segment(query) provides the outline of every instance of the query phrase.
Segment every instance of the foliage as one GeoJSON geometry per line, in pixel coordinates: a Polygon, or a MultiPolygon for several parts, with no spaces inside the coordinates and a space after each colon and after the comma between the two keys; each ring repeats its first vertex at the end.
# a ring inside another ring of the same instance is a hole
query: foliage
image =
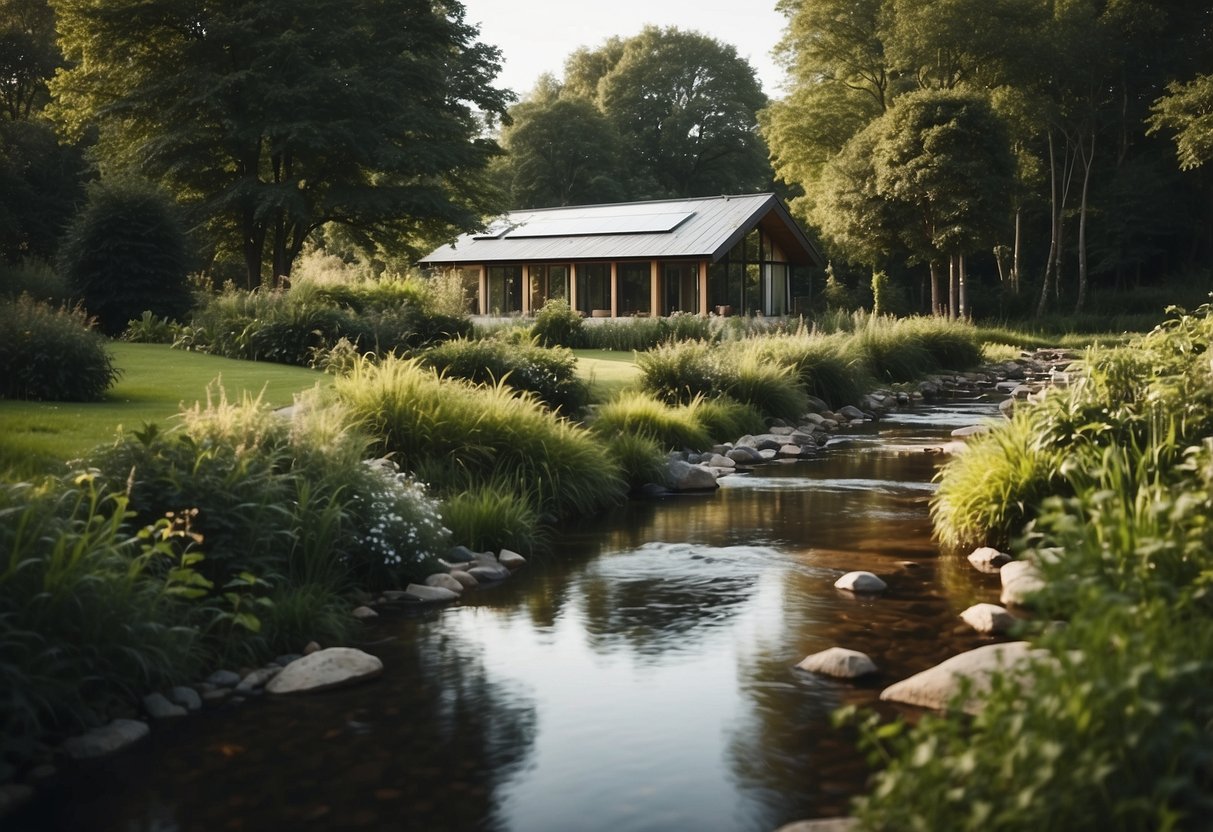
{"type": "Polygon", "coordinates": [[[166,193],[138,180],[105,181],[90,189],[88,202],[69,227],[60,252],[61,269],[82,302],[107,334],[117,335],[145,309],[160,317],[179,318],[188,310],[191,300],[186,281],[189,262],[185,229],[166,193]]]}
{"type": "Polygon", "coordinates": [[[637,391],[625,391],[609,402],[599,407],[590,424],[591,429],[600,436],[607,438],[623,435],[635,435],[649,438],[665,449],[683,449],[702,450],[711,446],[713,440],[696,414],[699,398],[688,404],[672,406],[648,394],[637,391]]]}
{"type": "Polygon", "coordinates": [[[570,307],[567,301],[553,298],[548,300],[536,314],[532,328],[533,335],[543,347],[559,347],[573,348],[581,345],[584,324],[581,316],[570,307]]]}
{"type": "Polygon", "coordinates": [[[179,326],[165,317],[158,318],[149,310],[145,310],[139,318],[131,319],[122,335],[122,340],[134,343],[147,343],[170,344],[175,342],[179,333],[179,326]]]}
{"type": "Polygon", "coordinates": [[[460,338],[432,348],[419,355],[420,361],[445,375],[491,386],[501,383],[514,390],[529,392],[550,408],[570,415],[578,413],[588,401],[589,386],[577,375],[577,360],[568,349],[543,347],[535,343],[511,344],[495,339],[471,340],[460,338]]]}
{"type": "Polygon", "coordinates": [[[564,517],[589,514],[621,498],[624,485],[614,462],[604,457],[590,433],[547,410],[530,395],[519,396],[501,383],[488,388],[453,379],[443,379],[416,361],[389,357],[377,364],[361,361],[352,374],[334,380],[335,394],[371,432],[378,450],[395,458],[405,470],[416,472],[444,497],[485,481],[525,482],[532,486],[533,506],[538,513],[564,517]]]}
{"type": "Polygon", "coordinates": [[[36,300],[56,304],[67,303],[71,295],[71,287],[61,274],[45,262],[31,258],[12,264],[0,263],[0,297],[14,299],[22,295],[27,295],[36,300]]]}
{"type": "MultiPolygon", "coordinates": [[[[695,415],[711,437],[721,443],[733,441],[742,436],[767,432],[767,426],[762,414],[756,406],[738,401],[726,395],[700,401],[695,410],[695,415]]],[[[796,416],[803,416],[804,408],[796,416]]]]}
{"type": "Polygon", "coordinates": [[[119,375],[103,338],[91,330],[92,321],[80,310],[55,309],[24,296],[12,301],[0,301],[0,398],[63,401],[94,401],[101,398],[119,375]]]}
{"type": "Polygon", "coordinates": [[[1174,134],[1177,155],[1181,169],[1186,170],[1197,168],[1213,157],[1213,75],[1201,75],[1185,84],[1174,82],[1167,85],[1167,93],[1154,103],[1150,126],[1151,132],[1166,130],[1174,134]]]}
{"type": "Polygon", "coordinates": [[[174,346],[234,358],[271,361],[303,366],[323,361],[343,338],[358,352],[387,353],[420,348],[471,332],[467,317],[451,317],[432,296],[429,285],[417,278],[385,279],[336,284],[301,283],[286,290],[248,292],[229,287],[197,308],[189,325],[181,328],[174,346]]]}
{"type": "Polygon", "coordinates": [[[60,45],[69,64],[52,82],[55,115],[72,134],[98,130],[97,154],[106,169],[137,170],[165,185],[189,203],[222,253],[242,261],[250,289],[260,285],[268,267],[270,280],[288,274],[309,236],[330,222],[348,227],[366,245],[390,237],[416,246],[419,238],[477,226],[486,193],[478,180],[497,145],[481,137],[496,115],[503,114],[509,95],[490,85],[499,68],[498,51],[481,43],[458,1],[433,6],[411,0],[376,2],[320,0],[302,6],[280,0],[253,0],[202,7],[183,6],[170,0],[117,0],[100,5],[90,0],[62,0],[55,5],[60,45]]]}
{"type": "Polygon", "coordinates": [[[616,460],[620,466],[630,491],[635,492],[645,485],[652,483],[665,486],[667,478],[667,460],[663,449],[656,439],[648,435],[623,432],[617,432],[606,438],[606,453],[616,460]]]}
{"type": "Polygon", "coordinates": [[[521,484],[502,481],[490,481],[453,494],[443,502],[442,513],[452,530],[452,537],[475,551],[495,551],[505,548],[521,552],[532,552],[544,546],[544,535],[529,488],[521,484]]]}
{"type": "MultiPolygon", "coordinates": [[[[14,263],[31,258],[50,260],[55,257],[63,230],[79,207],[88,173],[81,146],[59,142],[51,124],[40,118],[9,120],[0,115],[0,263],[14,263]]],[[[7,81],[11,79],[0,65],[0,106],[7,81]]],[[[0,33],[0,64],[9,56],[0,33]]],[[[0,29],[5,25],[5,14],[0,3],[0,29]]],[[[54,299],[65,299],[66,295],[54,299]]]]}
{"type": "Polygon", "coordinates": [[[13,764],[30,757],[37,743],[48,735],[63,736],[102,722],[116,703],[129,700],[136,692],[179,679],[200,668],[194,632],[181,626],[181,599],[188,594],[188,562],[174,545],[174,529],[167,520],[137,533],[128,523],[127,498],[100,486],[87,474],[69,483],[49,482],[43,485],[0,483],[0,642],[0,762],[0,777],[11,777],[13,764]]]}
{"type": "Polygon", "coordinates": [[[767,336],[747,342],[742,347],[759,361],[767,361],[791,368],[802,387],[808,393],[836,407],[858,401],[869,385],[862,357],[847,348],[846,338],[835,335],[816,335],[802,328],[798,333],[767,336]]]}

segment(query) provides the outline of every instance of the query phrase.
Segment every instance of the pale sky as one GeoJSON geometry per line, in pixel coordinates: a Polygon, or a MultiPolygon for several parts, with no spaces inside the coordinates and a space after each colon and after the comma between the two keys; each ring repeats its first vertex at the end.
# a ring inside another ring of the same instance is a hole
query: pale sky
{"type": "Polygon", "coordinates": [[[768,96],[778,98],[783,76],[770,53],[782,34],[785,19],[774,10],[776,0],[562,0],[463,0],[467,22],[480,25],[480,40],[501,48],[504,67],[497,84],[524,96],[544,71],[561,77],[566,56],[581,46],[597,47],[610,36],[632,37],[648,24],[697,31],[733,46],[755,69],[768,96]]]}

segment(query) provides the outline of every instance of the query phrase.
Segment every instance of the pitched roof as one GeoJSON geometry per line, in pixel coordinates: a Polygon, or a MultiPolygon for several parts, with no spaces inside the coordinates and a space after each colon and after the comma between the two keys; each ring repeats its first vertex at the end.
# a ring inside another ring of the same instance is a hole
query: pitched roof
{"type": "Polygon", "coordinates": [[[825,264],[819,252],[773,193],[681,199],[513,211],[492,222],[483,232],[462,235],[452,244],[441,246],[420,261],[420,265],[501,262],[692,258],[719,260],[749,231],[760,224],[793,262],[825,264]]]}

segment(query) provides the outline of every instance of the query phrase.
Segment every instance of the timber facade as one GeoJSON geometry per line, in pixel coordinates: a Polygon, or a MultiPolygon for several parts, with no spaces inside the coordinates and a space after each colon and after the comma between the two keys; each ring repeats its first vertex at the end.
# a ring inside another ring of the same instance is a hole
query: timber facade
{"type": "Polygon", "coordinates": [[[493,316],[534,315],[549,299],[562,299],[586,317],[668,316],[674,313],[783,316],[807,311],[811,271],[825,267],[820,253],[774,194],[763,194],[654,201],[516,211],[498,218],[480,233],[467,234],[427,255],[418,265],[427,270],[456,269],[462,274],[473,314],[493,316]]]}

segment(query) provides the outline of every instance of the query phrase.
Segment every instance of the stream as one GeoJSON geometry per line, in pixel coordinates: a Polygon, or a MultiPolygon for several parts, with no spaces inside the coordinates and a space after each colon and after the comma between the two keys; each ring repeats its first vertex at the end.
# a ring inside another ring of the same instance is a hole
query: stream
{"type": "Polygon", "coordinates": [[[638,502],[553,536],[553,555],[535,559],[510,580],[421,617],[386,613],[369,629],[370,647],[387,668],[379,680],[349,689],[288,699],[262,698],[155,725],[150,739],[108,760],[68,765],[16,820],[16,829],[163,832],[282,829],[584,831],[771,830],[792,820],[846,814],[849,799],[862,791],[869,772],[851,729],[833,727],[829,715],[842,704],[875,705],[880,688],[986,641],[956,617],[970,603],[997,600],[997,577],[976,573],[961,556],[941,556],[932,540],[927,505],[950,430],[997,415],[996,401],[984,398],[918,407],[835,437],[817,459],[758,467],[752,474],[723,478],[717,493],[638,502]],[[857,684],[817,677],[794,668],[804,656],[834,645],[866,651],[881,669],[875,680],[857,684]],[[858,597],[832,588],[841,573],[871,570],[890,584],[880,597],[858,597]]]}

